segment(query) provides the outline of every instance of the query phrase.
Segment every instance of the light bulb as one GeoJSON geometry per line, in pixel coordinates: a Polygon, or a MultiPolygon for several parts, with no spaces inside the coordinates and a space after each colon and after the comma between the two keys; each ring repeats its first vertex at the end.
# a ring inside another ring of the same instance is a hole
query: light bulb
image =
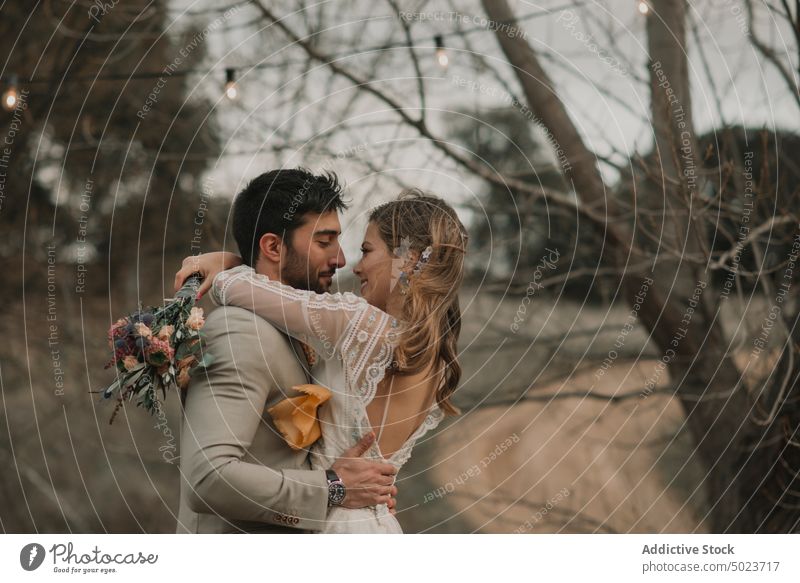
{"type": "Polygon", "coordinates": [[[19,101],[19,93],[17,87],[17,79],[16,75],[12,75],[9,81],[9,87],[2,95],[2,107],[7,111],[13,111],[16,107],[19,101]]]}
{"type": "Polygon", "coordinates": [[[448,68],[449,62],[449,57],[446,50],[444,46],[443,39],[442,35],[436,35],[435,39],[436,49],[435,53],[437,62],[440,67],[444,69],[448,68]]]}
{"type": "Polygon", "coordinates": [[[638,8],[639,12],[643,15],[647,15],[649,13],[650,9],[650,8],[647,2],[643,0],[638,1],[638,8]]]}
{"type": "Polygon", "coordinates": [[[231,68],[226,68],[226,81],[224,89],[225,95],[228,99],[232,101],[237,99],[239,94],[238,87],[235,81],[235,69],[231,68]]]}
{"type": "Polygon", "coordinates": [[[2,99],[3,107],[6,111],[10,111],[14,110],[18,101],[18,94],[16,88],[12,87],[3,93],[2,99]]]}

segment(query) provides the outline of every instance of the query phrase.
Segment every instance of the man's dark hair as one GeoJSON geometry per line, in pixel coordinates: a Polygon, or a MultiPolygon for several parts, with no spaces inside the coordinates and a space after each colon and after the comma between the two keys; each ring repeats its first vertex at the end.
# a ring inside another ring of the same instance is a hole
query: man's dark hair
{"type": "Polygon", "coordinates": [[[236,197],[233,207],[233,233],[244,264],[254,267],[259,255],[259,241],[264,234],[271,233],[281,236],[285,244],[291,245],[292,232],[305,223],[304,215],[311,213],[321,214],[326,212],[343,210],[348,207],[342,197],[342,188],[335,173],[327,172],[317,175],[303,168],[274,170],[263,174],[252,180],[236,197]]]}

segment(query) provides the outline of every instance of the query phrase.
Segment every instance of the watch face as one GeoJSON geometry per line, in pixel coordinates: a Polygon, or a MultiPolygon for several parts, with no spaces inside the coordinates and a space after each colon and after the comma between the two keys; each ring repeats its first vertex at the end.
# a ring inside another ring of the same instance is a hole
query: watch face
{"type": "Polygon", "coordinates": [[[345,497],[345,488],[343,484],[339,481],[340,482],[333,482],[329,484],[329,503],[332,505],[340,505],[343,501],[345,497]]]}

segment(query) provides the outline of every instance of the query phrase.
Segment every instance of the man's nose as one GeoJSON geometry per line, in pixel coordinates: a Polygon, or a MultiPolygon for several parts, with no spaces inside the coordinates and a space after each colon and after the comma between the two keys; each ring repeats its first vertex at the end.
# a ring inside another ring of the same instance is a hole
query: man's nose
{"type": "Polygon", "coordinates": [[[335,269],[340,269],[346,265],[346,260],[345,256],[341,247],[338,247],[336,255],[331,260],[330,265],[335,269]]]}

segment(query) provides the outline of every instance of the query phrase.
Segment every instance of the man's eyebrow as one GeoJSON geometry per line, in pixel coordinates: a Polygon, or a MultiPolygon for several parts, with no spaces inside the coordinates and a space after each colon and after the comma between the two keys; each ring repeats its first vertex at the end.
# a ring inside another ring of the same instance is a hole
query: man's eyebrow
{"type": "Polygon", "coordinates": [[[338,236],[340,235],[340,231],[333,229],[322,229],[324,230],[315,231],[312,236],[338,236]]]}

